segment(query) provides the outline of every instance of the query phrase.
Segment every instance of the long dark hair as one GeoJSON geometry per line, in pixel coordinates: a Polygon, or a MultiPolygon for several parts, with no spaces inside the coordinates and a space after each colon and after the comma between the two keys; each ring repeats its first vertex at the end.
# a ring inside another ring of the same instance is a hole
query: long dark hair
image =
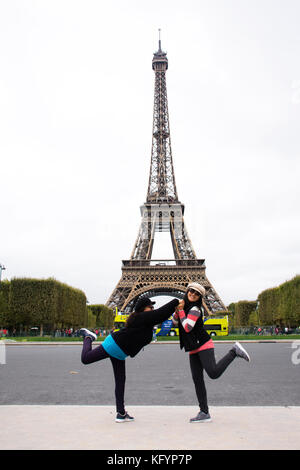
{"type": "Polygon", "coordinates": [[[134,321],[137,316],[140,312],[134,311],[128,316],[125,326],[128,327],[132,326],[131,325],[134,321]]]}

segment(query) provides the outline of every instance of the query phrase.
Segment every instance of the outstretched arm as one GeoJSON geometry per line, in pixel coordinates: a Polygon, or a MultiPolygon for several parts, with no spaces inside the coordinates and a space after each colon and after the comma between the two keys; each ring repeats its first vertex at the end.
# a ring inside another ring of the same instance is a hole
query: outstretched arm
{"type": "Polygon", "coordinates": [[[173,299],[172,301],[155,310],[142,312],[135,318],[135,326],[150,325],[156,325],[168,319],[172,314],[179,303],[178,299],[173,299]]]}
{"type": "Polygon", "coordinates": [[[185,331],[188,333],[193,329],[197,321],[201,315],[201,311],[199,307],[195,306],[188,312],[187,316],[184,311],[185,310],[180,310],[179,313],[179,319],[185,331]]]}

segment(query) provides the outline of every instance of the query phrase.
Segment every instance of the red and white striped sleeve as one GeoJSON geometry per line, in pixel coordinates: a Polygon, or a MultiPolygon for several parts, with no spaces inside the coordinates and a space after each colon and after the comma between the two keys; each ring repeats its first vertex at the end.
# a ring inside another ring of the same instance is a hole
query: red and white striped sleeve
{"type": "Polygon", "coordinates": [[[196,321],[200,318],[201,314],[200,310],[197,306],[193,306],[189,311],[187,315],[185,314],[184,310],[179,311],[179,318],[184,329],[188,334],[193,328],[196,323],[196,321]]]}
{"type": "Polygon", "coordinates": [[[178,326],[179,318],[178,312],[175,312],[172,317],[172,321],[174,326],[178,326]]]}

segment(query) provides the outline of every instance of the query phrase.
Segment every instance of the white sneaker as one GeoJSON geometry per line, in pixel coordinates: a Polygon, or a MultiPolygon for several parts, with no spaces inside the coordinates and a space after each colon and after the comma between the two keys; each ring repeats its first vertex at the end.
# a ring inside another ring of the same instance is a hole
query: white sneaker
{"type": "Polygon", "coordinates": [[[244,359],[248,362],[250,362],[250,357],[246,350],[243,348],[239,342],[236,342],[233,347],[233,349],[238,357],[240,357],[244,359]]]}
{"type": "Polygon", "coordinates": [[[92,341],[96,340],[97,339],[97,335],[89,330],[85,328],[83,328],[79,330],[79,334],[85,338],[88,337],[90,337],[92,341]]]}

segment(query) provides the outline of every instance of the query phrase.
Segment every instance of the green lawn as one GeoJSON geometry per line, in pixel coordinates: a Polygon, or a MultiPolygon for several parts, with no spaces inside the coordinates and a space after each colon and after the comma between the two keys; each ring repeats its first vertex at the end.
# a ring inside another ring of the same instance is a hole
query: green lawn
{"type": "MultiPolygon", "coordinates": [[[[264,336],[254,335],[239,335],[217,336],[213,337],[214,341],[233,341],[248,340],[246,341],[254,340],[259,341],[290,340],[300,340],[300,335],[291,335],[268,335],[264,336]]],[[[37,337],[31,336],[33,337],[14,337],[0,338],[3,339],[13,340],[19,342],[82,342],[84,338],[80,337],[60,337],[42,336],[44,337],[36,336],[37,337]]],[[[157,338],[159,342],[168,341],[178,341],[180,338],[176,337],[164,336],[166,337],[159,337],[157,338]]],[[[101,342],[106,338],[100,337],[96,342],[101,342]]]]}
{"type": "Polygon", "coordinates": [[[81,337],[61,337],[45,336],[39,337],[41,336],[26,336],[24,337],[12,337],[0,338],[0,339],[4,340],[5,339],[11,340],[19,342],[51,342],[49,341],[58,342],[76,342],[81,341],[84,339],[81,337]]]}

